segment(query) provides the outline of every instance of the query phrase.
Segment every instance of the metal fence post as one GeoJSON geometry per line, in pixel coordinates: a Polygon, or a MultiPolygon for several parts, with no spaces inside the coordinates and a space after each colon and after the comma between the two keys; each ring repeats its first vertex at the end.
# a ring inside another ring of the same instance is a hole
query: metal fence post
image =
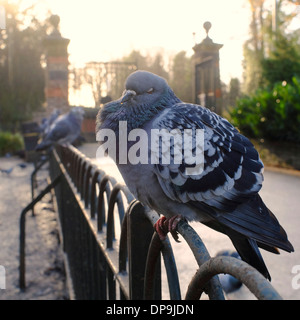
{"type": "Polygon", "coordinates": [[[24,290],[26,286],[25,277],[25,254],[26,226],[26,215],[28,211],[33,209],[35,205],[36,204],[48,193],[61,181],[61,175],[58,175],[52,182],[52,183],[47,186],[44,190],[40,192],[38,196],[32,200],[32,202],[23,209],[20,216],[20,253],[19,260],[20,258],[19,277],[19,282],[20,288],[24,290]]]}
{"type": "MultiPolygon", "coordinates": [[[[144,296],[144,287],[145,271],[148,251],[154,230],[146,216],[144,214],[144,207],[137,201],[132,202],[128,211],[128,220],[127,218],[128,225],[127,229],[128,241],[127,240],[128,248],[129,274],[129,287],[130,299],[135,300],[141,300],[144,296]]],[[[158,299],[161,291],[160,263],[160,259],[158,259],[157,268],[158,268],[155,287],[156,291],[155,297],[158,299]]]]}

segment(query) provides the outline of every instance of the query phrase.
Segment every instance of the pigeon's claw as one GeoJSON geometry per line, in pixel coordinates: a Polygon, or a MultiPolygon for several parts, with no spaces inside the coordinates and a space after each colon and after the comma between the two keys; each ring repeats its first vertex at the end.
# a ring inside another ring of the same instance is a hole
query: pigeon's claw
{"type": "Polygon", "coordinates": [[[177,226],[179,222],[183,219],[182,215],[176,215],[169,219],[168,224],[168,229],[171,234],[173,238],[176,242],[180,242],[179,239],[177,230],[177,226]]]}
{"type": "Polygon", "coordinates": [[[168,231],[166,228],[165,223],[167,220],[163,215],[162,217],[158,219],[156,223],[154,224],[154,228],[158,235],[161,241],[165,240],[167,235],[168,231]]]}
{"type": "Polygon", "coordinates": [[[176,242],[181,242],[177,239],[179,239],[177,230],[177,224],[183,219],[182,215],[176,215],[172,217],[167,219],[167,218],[163,216],[157,220],[157,221],[154,226],[155,229],[159,237],[162,241],[166,239],[167,234],[169,231],[176,242]]]}

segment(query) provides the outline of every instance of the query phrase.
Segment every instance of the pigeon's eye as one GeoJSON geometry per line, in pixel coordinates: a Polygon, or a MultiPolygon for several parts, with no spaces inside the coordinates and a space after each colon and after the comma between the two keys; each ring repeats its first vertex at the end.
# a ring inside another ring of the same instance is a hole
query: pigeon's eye
{"type": "Polygon", "coordinates": [[[153,87],[152,89],[151,87],[147,92],[148,94],[152,94],[154,91],[153,87]]]}

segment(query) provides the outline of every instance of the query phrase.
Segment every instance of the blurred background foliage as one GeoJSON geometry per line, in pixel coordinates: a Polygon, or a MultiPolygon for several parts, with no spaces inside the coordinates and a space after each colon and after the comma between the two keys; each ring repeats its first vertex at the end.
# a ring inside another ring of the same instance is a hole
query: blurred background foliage
{"type": "Polygon", "coordinates": [[[299,5],[299,1],[277,1],[278,8],[276,28],[272,22],[272,12],[264,10],[264,0],[249,0],[252,10],[252,22],[250,26],[250,37],[244,46],[244,78],[242,91],[237,97],[235,103],[231,102],[229,110],[230,120],[245,134],[253,138],[266,139],[273,141],[288,141],[300,143],[300,43],[299,39],[300,29],[290,32],[288,27],[294,15],[284,13],[283,6],[289,3],[299,5]]]}
{"type": "Polygon", "coordinates": [[[271,140],[279,140],[290,141],[300,143],[300,77],[295,76],[288,83],[287,81],[277,82],[273,85],[265,89],[259,89],[251,96],[246,96],[237,100],[237,106],[230,112],[232,123],[236,126],[244,133],[248,136],[256,138],[263,138],[271,140]]]}
{"type": "Polygon", "coordinates": [[[23,137],[18,133],[14,134],[10,132],[0,132],[0,156],[3,156],[9,153],[14,153],[18,151],[23,149],[24,147],[23,137]]]}
{"type": "Polygon", "coordinates": [[[48,20],[40,21],[35,18],[34,12],[32,6],[21,12],[16,3],[4,1],[7,17],[5,30],[0,30],[0,129],[14,131],[18,130],[21,122],[30,119],[33,113],[37,110],[41,108],[45,99],[44,94],[45,77],[42,65],[43,61],[43,49],[42,42],[49,27],[48,20]]]}

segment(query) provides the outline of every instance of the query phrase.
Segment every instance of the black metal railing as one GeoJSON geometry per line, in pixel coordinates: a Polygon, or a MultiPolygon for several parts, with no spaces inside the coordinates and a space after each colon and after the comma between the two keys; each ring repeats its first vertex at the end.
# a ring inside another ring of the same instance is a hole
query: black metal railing
{"type": "Polygon", "coordinates": [[[179,281],[175,259],[169,239],[161,241],[152,227],[159,217],[157,213],[146,209],[133,197],[126,186],[117,182],[114,177],[109,176],[89,159],[73,147],[66,148],[58,147],[50,155],[50,175],[52,183],[59,178],[59,183],[55,184],[55,195],[59,220],[60,230],[67,271],[71,285],[71,297],[75,299],[161,299],[161,265],[163,261],[166,272],[170,296],[171,300],[188,299],[199,299],[202,293],[206,292],[210,299],[225,299],[217,274],[222,273],[231,274],[244,283],[258,299],[281,299],[281,297],[261,274],[243,261],[229,257],[221,257],[211,258],[202,240],[189,224],[183,221],[179,222],[177,230],[188,244],[200,268],[191,281],[185,297],[181,296],[179,281]]]}

